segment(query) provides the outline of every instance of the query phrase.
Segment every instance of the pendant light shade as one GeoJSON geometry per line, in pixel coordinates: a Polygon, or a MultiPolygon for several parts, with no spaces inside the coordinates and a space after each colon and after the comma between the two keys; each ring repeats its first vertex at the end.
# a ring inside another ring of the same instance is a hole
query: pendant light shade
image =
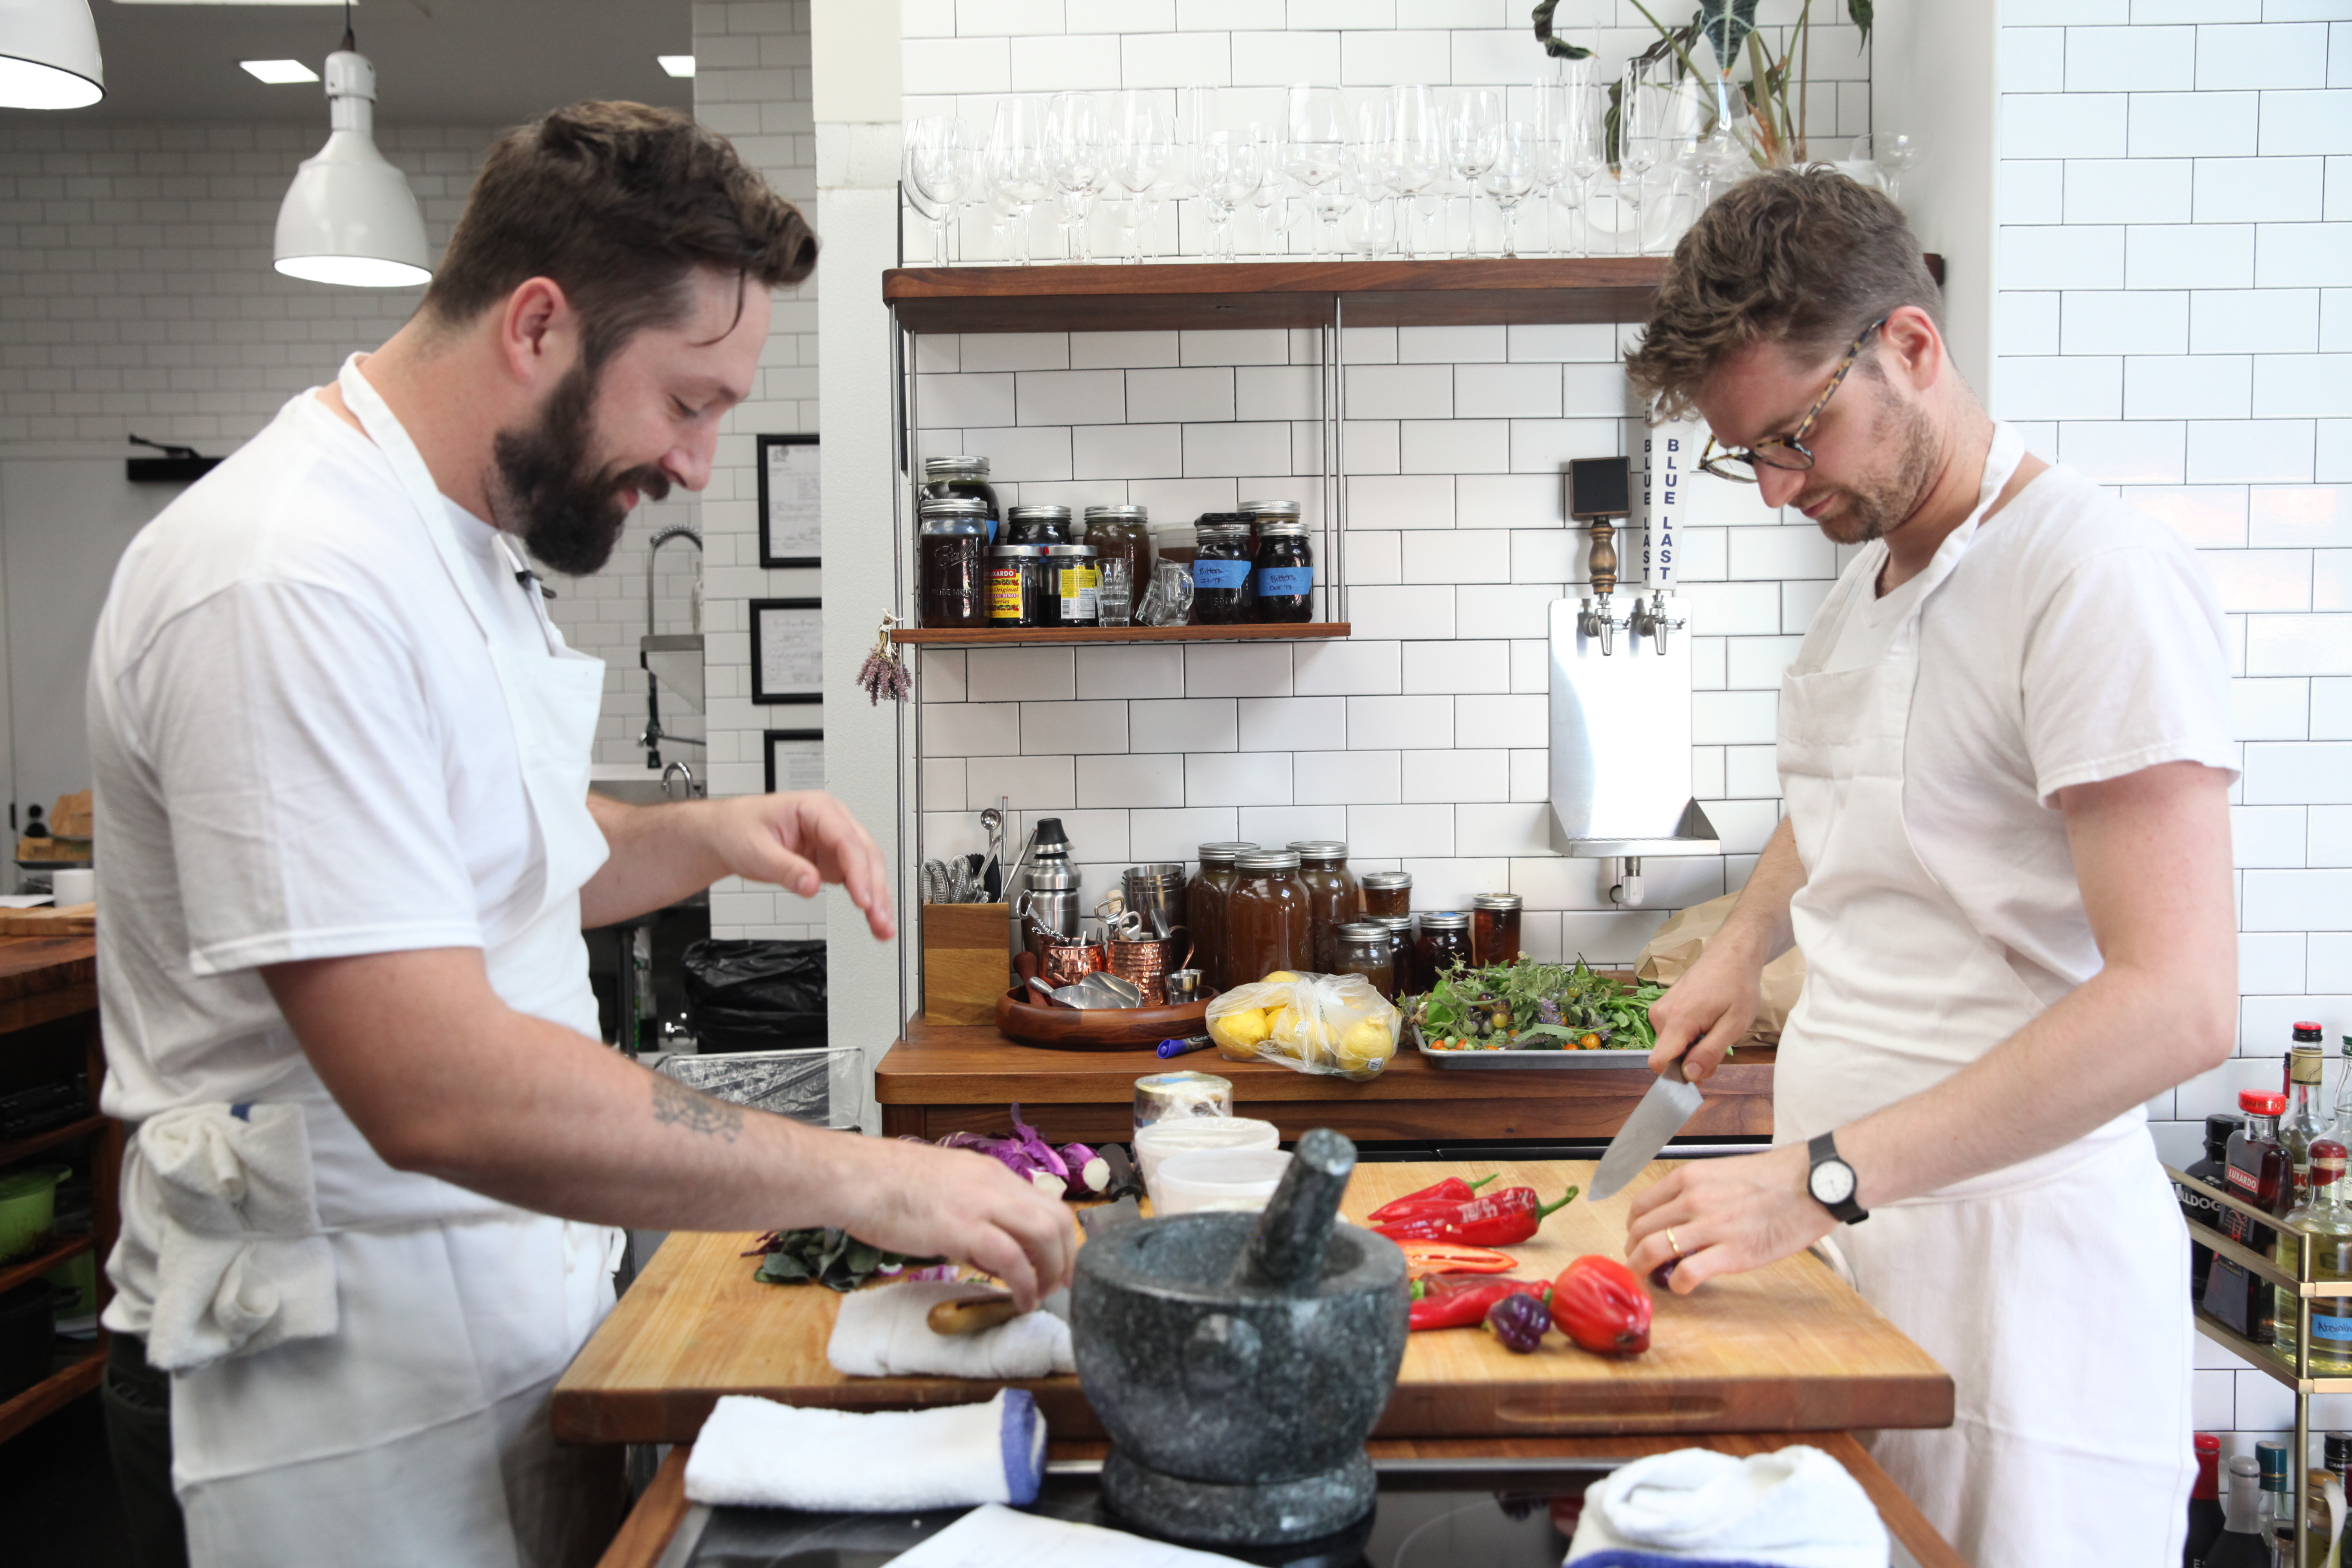
{"type": "Polygon", "coordinates": [[[47,110],[75,109],[97,103],[105,94],[98,34],[86,0],[0,0],[0,107],[47,110]]]}
{"type": "Polygon", "coordinates": [[[383,158],[373,141],[373,69],[365,57],[347,48],[328,56],[324,79],[331,104],[331,136],[321,152],[302,163],[280,208],[276,233],[275,267],[280,273],[314,281],[358,287],[387,288],[420,285],[430,279],[427,241],[421,214],[401,170],[383,158]]]}

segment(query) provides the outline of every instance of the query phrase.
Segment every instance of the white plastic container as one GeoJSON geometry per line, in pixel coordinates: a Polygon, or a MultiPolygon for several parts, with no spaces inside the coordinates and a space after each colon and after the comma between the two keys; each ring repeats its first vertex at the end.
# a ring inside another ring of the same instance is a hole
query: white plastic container
{"type": "Polygon", "coordinates": [[[1187,1118],[1156,1122],[1137,1131],[1133,1144],[1139,1171],[1158,1213],[1159,1191],[1156,1176],[1160,1162],[1177,1153],[1198,1150],[1275,1149],[1279,1142],[1278,1131],[1273,1122],[1244,1118],[1187,1118]]]}
{"type": "Polygon", "coordinates": [[[1168,1155],[1161,1163],[1153,1192],[1154,1215],[1163,1216],[1199,1211],[1261,1211],[1268,1205],[1292,1157],[1277,1148],[1190,1150],[1168,1155]]]}

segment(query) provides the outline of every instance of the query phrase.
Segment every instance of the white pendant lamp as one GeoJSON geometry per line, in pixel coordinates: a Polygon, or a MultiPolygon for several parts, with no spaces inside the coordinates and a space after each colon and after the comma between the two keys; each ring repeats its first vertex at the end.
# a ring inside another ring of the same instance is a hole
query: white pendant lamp
{"type": "Polygon", "coordinates": [[[0,0],[0,108],[61,110],[89,106],[104,97],[103,73],[97,31],[86,0],[0,0]]]}
{"type": "Polygon", "coordinates": [[[373,141],[373,68],[346,31],[343,47],[327,58],[323,81],[331,104],[331,136],[321,152],[302,163],[281,206],[276,231],[275,265],[278,272],[308,280],[364,288],[387,288],[420,285],[431,279],[425,231],[418,207],[401,170],[383,158],[373,141]]]}

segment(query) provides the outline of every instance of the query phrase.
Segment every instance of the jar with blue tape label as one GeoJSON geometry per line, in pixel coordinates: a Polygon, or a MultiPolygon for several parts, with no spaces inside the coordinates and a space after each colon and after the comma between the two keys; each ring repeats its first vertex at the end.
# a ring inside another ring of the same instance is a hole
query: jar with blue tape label
{"type": "Polygon", "coordinates": [[[1192,624],[1210,626],[1244,625],[1254,620],[1253,557],[1250,528],[1245,524],[1202,524],[1198,528],[1197,554],[1192,566],[1194,588],[1192,624]]]}
{"type": "Polygon", "coordinates": [[[1260,521],[1257,530],[1258,539],[1255,563],[1255,620],[1266,624],[1303,624],[1313,620],[1314,562],[1306,525],[1298,522],[1260,521]]]}

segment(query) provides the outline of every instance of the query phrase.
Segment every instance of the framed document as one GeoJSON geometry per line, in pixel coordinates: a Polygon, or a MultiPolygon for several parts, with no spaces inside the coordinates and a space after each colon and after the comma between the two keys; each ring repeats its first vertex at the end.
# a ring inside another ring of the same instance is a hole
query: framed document
{"type": "Polygon", "coordinates": [[[817,729],[767,731],[763,735],[765,764],[765,787],[767,792],[822,790],[825,782],[823,730],[817,729]]]}
{"type": "Polygon", "coordinates": [[[821,599],[812,597],[751,600],[751,658],[754,704],[819,703],[823,697],[823,629],[821,599]]]}
{"type": "Polygon", "coordinates": [[[761,567],[766,568],[815,567],[821,564],[821,547],[818,436],[814,434],[761,435],[756,438],[758,501],[761,567]]]}

